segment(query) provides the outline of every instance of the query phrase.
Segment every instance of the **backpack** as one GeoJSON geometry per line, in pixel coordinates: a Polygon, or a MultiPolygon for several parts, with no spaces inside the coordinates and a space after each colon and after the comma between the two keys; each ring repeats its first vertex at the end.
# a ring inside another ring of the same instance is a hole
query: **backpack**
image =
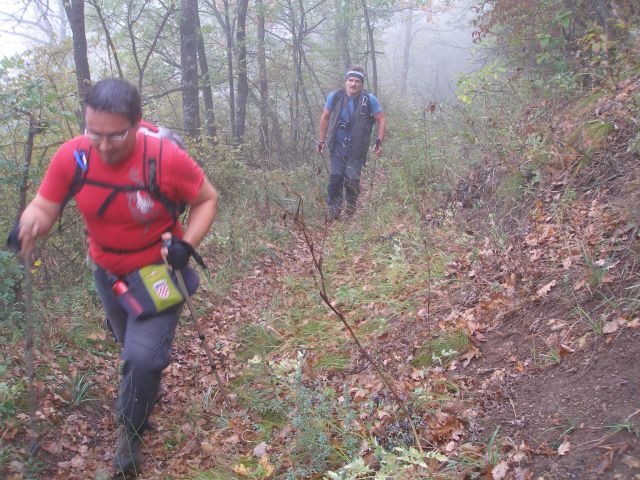
{"type": "MultiPolygon", "coordinates": [[[[61,227],[61,222],[63,211],[70,200],[87,184],[102,188],[111,189],[111,191],[98,210],[97,216],[101,217],[112,202],[119,193],[142,191],[146,192],[153,198],[159,201],[171,215],[173,222],[169,228],[170,231],[177,224],[180,214],[186,210],[186,202],[176,203],[170,200],[160,189],[158,179],[162,162],[162,155],[163,141],[159,142],[159,148],[157,152],[148,152],[147,133],[144,134],[144,139],[142,175],[145,183],[134,185],[128,184],[122,185],[94,180],[87,178],[90,165],[92,148],[90,144],[88,150],[82,149],[82,139],[73,154],[76,165],[74,176],[69,190],[61,202],[59,218],[59,231],[61,227]]],[[[133,253],[145,250],[156,244],[158,240],[136,249],[119,249],[107,247],[100,245],[104,251],[115,253],[133,253]]],[[[147,129],[145,124],[143,132],[147,129]]]]}
{"type": "Polygon", "coordinates": [[[186,151],[186,147],[181,137],[173,131],[171,129],[153,124],[150,122],[143,120],[140,123],[139,131],[152,136],[159,138],[168,138],[171,142],[175,144],[182,149],[186,151]]]}

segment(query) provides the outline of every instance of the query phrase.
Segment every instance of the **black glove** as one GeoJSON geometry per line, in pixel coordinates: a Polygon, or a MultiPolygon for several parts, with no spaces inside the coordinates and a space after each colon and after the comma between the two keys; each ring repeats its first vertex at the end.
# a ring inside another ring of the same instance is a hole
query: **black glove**
{"type": "Polygon", "coordinates": [[[164,243],[168,250],[167,257],[167,263],[175,270],[179,270],[187,265],[191,256],[204,268],[206,267],[201,257],[195,250],[191,244],[182,240],[176,239],[172,239],[164,243]]]}
{"type": "Polygon", "coordinates": [[[181,269],[188,264],[190,257],[194,251],[193,247],[188,243],[182,240],[171,239],[173,240],[168,241],[166,245],[168,250],[167,259],[168,264],[174,269],[181,269]]]}
{"type": "Polygon", "coordinates": [[[6,243],[7,248],[18,254],[21,250],[21,241],[19,238],[19,224],[17,221],[8,236],[6,243]]]}

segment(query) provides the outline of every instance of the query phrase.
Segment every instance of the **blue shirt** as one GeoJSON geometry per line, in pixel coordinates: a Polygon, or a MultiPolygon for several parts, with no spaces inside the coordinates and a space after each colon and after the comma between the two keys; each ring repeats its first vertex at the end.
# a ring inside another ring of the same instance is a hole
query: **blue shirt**
{"type": "MultiPolygon", "coordinates": [[[[348,123],[355,108],[354,104],[356,97],[349,97],[348,108],[344,107],[341,112],[340,118],[343,122],[348,123]]],[[[378,99],[373,94],[369,93],[370,106],[372,114],[376,114],[382,112],[382,108],[378,99]]],[[[335,140],[338,145],[342,144],[347,136],[348,130],[338,128],[335,133],[335,140]]],[[[325,104],[325,108],[332,111],[333,101],[337,91],[332,91],[327,97],[325,104]]]]}

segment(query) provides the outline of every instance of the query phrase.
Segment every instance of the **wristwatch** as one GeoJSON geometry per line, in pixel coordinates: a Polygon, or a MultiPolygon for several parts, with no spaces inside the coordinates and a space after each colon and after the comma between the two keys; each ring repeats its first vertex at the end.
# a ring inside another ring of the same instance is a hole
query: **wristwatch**
{"type": "Polygon", "coordinates": [[[382,140],[378,138],[377,140],[376,138],[375,145],[377,147],[381,147],[382,143],[382,140]]]}

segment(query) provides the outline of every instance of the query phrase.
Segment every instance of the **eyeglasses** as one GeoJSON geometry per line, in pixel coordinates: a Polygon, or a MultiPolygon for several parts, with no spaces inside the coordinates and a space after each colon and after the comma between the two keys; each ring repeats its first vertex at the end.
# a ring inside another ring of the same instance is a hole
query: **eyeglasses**
{"type": "Polygon", "coordinates": [[[132,127],[131,127],[123,133],[111,134],[104,135],[96,134],[91,132],[87,129],[85,129],[84,135],[91,141],[96,143],[100,143],[104,137],[108,142],[115,142],[113,143],[122,142],[127,138],[128,134],[132,127]]]}

